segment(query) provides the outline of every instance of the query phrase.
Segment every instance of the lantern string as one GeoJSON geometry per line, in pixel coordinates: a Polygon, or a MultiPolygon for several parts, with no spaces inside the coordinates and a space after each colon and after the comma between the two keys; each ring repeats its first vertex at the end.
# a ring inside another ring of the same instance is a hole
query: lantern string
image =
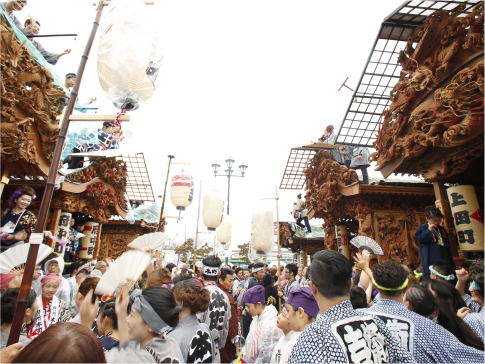
{"type": "Polygon", "coordinates": [[[178,224],[181,219],[181,210],[179,210],[179,217],[177,221],[178,224]]]}
{"type": "Polygon", "coordinates": [[[126,114],[126,109],[124,106],[119,113],[118,111],[114,124],[112,125],[115,127],[119,127],[120,129],[120,136],[119,140],[120,142],[124,139],[122,130],[121,127],[122,129],[121,123],[122,125],[121,116],[122,116],[126,114]]]}

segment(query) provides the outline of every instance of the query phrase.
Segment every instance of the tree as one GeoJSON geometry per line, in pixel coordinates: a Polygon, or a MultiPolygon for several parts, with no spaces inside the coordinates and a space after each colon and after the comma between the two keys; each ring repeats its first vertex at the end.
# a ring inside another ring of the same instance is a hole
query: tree
{"type": "MultiPolygon", "coordinates": [[[[178,251],[180,251],[180,262],[187,262],[188,255],[190,254],[192,260],[194,256],[194,239],[189,238],[181,245],[174,249],[178,255],[178,251]]],[[[196,259],[202,259],[211,254],[213,249],[207,243],[202,246],[197,248],[197,252],[196,259]]]]}
{"type": "Polygon", "coordinates": [[[239,259],[244,261],[247,264],[251,263],[248,257],[249,246],[250,242],[247,242],[247,243],[240,245],[238,245],[239,251],[239,259]]]}

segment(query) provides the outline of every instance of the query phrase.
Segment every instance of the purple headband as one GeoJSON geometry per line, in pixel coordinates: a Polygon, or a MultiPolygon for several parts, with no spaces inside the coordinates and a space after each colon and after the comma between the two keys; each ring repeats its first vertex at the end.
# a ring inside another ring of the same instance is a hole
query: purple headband
{"type": "Polygon", "coordinates": [[[294,290],[290,292],[287,302],[289,304],[296,309],[300,307],[304,309],[305,313],[313,317],[317,317],[319,312],[319,308],[317,303],[314,297],[310,287],[301,287],[294,290]]]}
{"type": "MultiPolygon", "coordinates": [[[[15,191],[12,195],[9,200],[9,205],[11,206],[15,206],[15,199],[16,199],[23,193],[23,189],[18,189],[20,190],[15,191]]],[[[35,199],[36,197],[36,195],[34,195],[33,194],[32,199],[35,199]]]]}

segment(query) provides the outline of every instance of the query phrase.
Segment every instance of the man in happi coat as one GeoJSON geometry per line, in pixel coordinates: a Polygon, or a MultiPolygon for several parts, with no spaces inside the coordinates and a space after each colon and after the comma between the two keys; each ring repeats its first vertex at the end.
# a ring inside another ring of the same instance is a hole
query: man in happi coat
{"type": "MultiPolygon", "coordinates": [[[[81,153],[111,149],[118,149],[118,144],[112,135],[113,123],[106,121],[103,125],[102,129],[98,129],[97,137],[98,135],[99,144],[79,144],[74,147],[71,153],[81,153]]],[[[82,168],[83,166],[84,157],[77,157],[71,156],[68,169],[73,169],[82,168]]]]}
{"type": "Polygon", "coordinates": [[[229,292],[233,289],[234,284],[234,280],[233,271],[228,268],[223,268],[218,279],[219,283],[218,287],[226,294],[229,300],[230,304],[231,316],[229,322],[229,326],[228,335],[226,340],[225,345],[220,347],[221,361],[223,363],[230,363],[236,358],[237,354],[237,349],[235,345],[235,339],[238,333],[237,303],[229,292]]]}
{"type": "Polygon", "coordinates": [[[249,333],[246,339],[245,345],[242,351],[244,360],[248,363],[269,363],[274,348],[283,334],[282,330],[278,329],[276,323],[278,313],[274,305],[265,305],[265,290],[263,286],[259,285],[250,289],[244,293],[244,300],[248,314],[252,316],[252,320],[249,333]]]}
{"type": "Polygon", "coordinates": [[[374,267],[372,273],[369,268],[370,254],[364,254],[363,258],[358,261],[361,267],[372,278],[374,285],[379,292],[380,298],[369,308],[362,310],[381,319],[395,338],[399,341],[404,348],[413,355],[418,363],[466,363],[485,362],[484,352],[463,344],[451,333],[431,320],[408,309],[403,302],[403,293],[408,285],[408,274],[402,266],[392,261],[386,261],[374,267]]]}
{"type": "MultiPolygon", "coordinates": [[[[211,256],[204,258],[202,264],[204,287],[209,290],[211,297],[210,303],[208,308],[205,312],[199,313],[196,315],[199,321],[205,323],[209,327],[217,349],[217,351],[225,345],[228,335],[229,329],[229,321],[231,317],[231,309],[229,300],[226,294],[218,287],[217,282],[220,272],[221,261],[219,257],[214,256],[211,256]]],[[[220,355],[218,351],[217,357],[220,355]]]]}
{"type": "Polygon", "coordinates": [[[316,253],[313,258],[310,268],[310,287],[320,309],[321,315],[316,321],[305,328],[293,349],[288,363],[358,363],[362,362],[393,363],[416,363],[411,354],[404,349],[387,328],[384,322],[377,318],[366,313],[354,310],[350,301],[350,294],[352,271],[352,266],[349,260],[339,252],[330,250],[324,250],[316,253]]]}

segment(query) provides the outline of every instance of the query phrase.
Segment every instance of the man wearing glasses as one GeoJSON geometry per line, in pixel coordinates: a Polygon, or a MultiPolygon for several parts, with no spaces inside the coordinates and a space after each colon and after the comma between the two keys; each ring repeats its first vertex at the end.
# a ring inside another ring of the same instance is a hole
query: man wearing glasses
{"type": "Polygon", "coordinates": [[[280,288],[278,291],[278,295],[285,303],[289,295],[289,293],[294,290],[301,287],[300,286],[300,285],[296,279],[296,277],[298,273],[298,267],[295,263],[290,263],[286,265],[285,270],[285,277],[288,282],[289,282],[285,287],[283,291],[280,288]]]}

